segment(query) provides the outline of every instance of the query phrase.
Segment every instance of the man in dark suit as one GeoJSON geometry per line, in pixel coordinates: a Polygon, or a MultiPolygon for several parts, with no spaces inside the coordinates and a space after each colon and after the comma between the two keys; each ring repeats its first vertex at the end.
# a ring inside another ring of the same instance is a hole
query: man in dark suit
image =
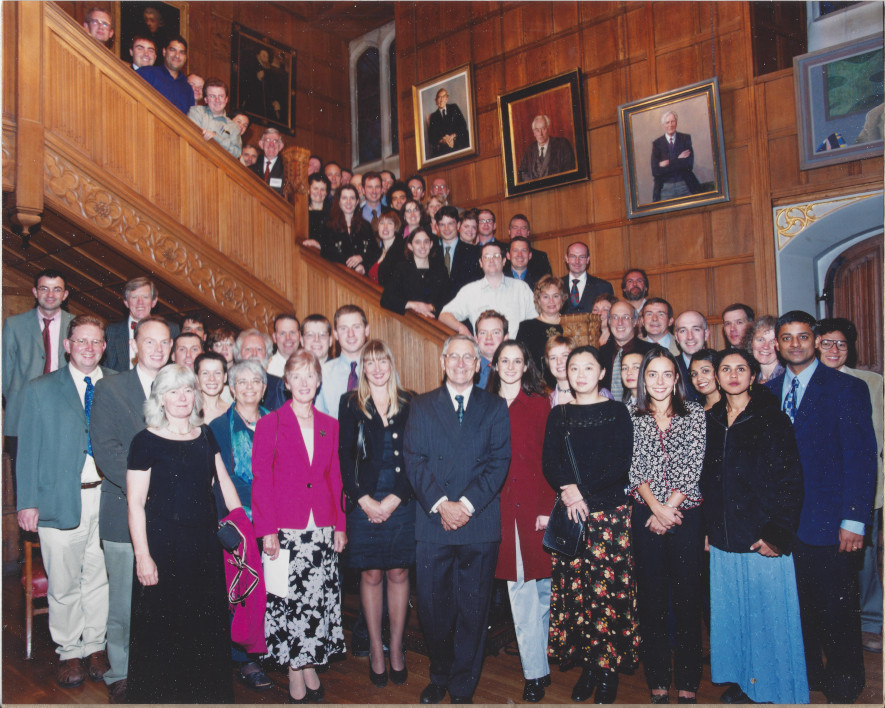
{"type": "MultiPolygon", "coordinates": [[[[529,259],[524,266],[516,266],[517,272],[524,268],[529,277],[521,279],[531,287],[544,275],[553,274],[546,252],[531,247],[529,259]]],[[[524,238],[531,244],[531,231],[528,217],[520,213],[511,217],[508,229],[508,239],[512,246],[514,239],[524,238]]],[[[518,277],[511,275],[513,263],[512,257],[508,254],[507,264],[505,266],[505,275],[512,277],[518,277]]],[[[504,250],[508,250],[506,244],[504,250]]]]}
{"type": "Polygon", "coordinates": [[[405,432],[405,458],[407,474],[421,508],[417,511],[416,534],[416,559],[419,612],[430,657],[430,683],[420,694],[421,703],[439,703],[449,691],[452,703],[470,703],[481,673],[496,560],[501,537],[499,495],[508,470],[510,458],[510,432],[507,408],[503,399],[473,386],[473,378],[479,366],[479,350],[474,340],[463,335],[454,335],[446,341],[440,361],[446,378],[443,387],[415,398],[405,432]]]}
{"type": "Polygon", "coordinates": [[[693,172],[694,155],[690,135],[676,132],[678,117],[674,111],[668,111],[660,118],[666,134],[653,141],[651,160],[651,169],[654,181],[652,202],[700,193],[702,187],[693,172]]]}
{"type": "MultiPolygon", "coordinates": [[[[250,359],[256,361],[266,370],[272,347],[272,340],[270,336],[254,328],[242,331],[235,341],[233,353],[235,364],[250,359]]],[[[261,403],[266,408],[272,411],[277,409],[292,396],[286,389],[283,378],[267,373],[267,386],[264,398],[261,403]]]]}
{"type": "Polygon", "coordinates": [[[786,365],[786,372],[766,383],[793,422],[803,470],[804,496],[794,554],[809,689],[822,691],[831,703],[854,703],[865,684],[857,572],[861,558],[865,525],[870,522],[877,474],[876,447],[869,392],[863,381],[824,366],[814,356],[820,339],[815,334],[816,320],[806,312],[790,311],[778,318],[776,335],[779,352],[786,365]],[[827,659],[824,667],[821,652],[827,659]]]}
{"type": "Polygon", "coordinates": [[[446,303],[454,298],[463,285],[481,279],[484,275],[480,265],[481,249],[477,246],[461,241],[458,234],[459,215],[456,207],[450,206],[443,206],[436,212],[435,218],[440,236],[440,248],[436,251],[446,267],[449,275],[450,291],[446,303]]]}
{"type": "Polygon", "coordinates": [[[576,162],[574,149],[566,137],[550,137],[550,118],[545,115],[537,115],[532,122],[532,130],[536,141],[523,154],[518,171],[519,178],[521,182],[559,174],[576,168],[576,162]]]}
{"type": "Polygon", "coordinates": [[[105,349],[104,321],[91,315],[81,315],[71,320],[63,346],[70,358],[69,365],[32,381],[26,386],[21,414],[18,456],[16,471],[18,522],[23,531],[39,533],[42,558],[48,580],[49,628],[59,656],[57,682],[64,687],[80,685],[87,676],[99,682],[109,669],[105,646],[108,612],[108,580],[98,532],[101,479],[94,461],[88,435],[89,418],[95,383],[113,372],[98,366],[105,349]]]}
{"type": "Polygon", "coordinates": [[[613,295],[613,289],[610,283],[589,274],[589,248],[583,242],[575,242],[568,247],[565,260],[569,273],[563,277],[563,284],[569,295],[562,310],[563,314],[579,312],[591,313],[596,296],[603,294],[613,295]]]}
{"type": "MultiPolygon", "coordinates": [[[[155,283],[149,278],[141,276],[128,281],[123,291],[123,301],[129,312],[128,319],[109,324],[106,331],[107,347],[105,362],[107,367],[116,371],[126,371],[134,368],[133,360],[134,354],[132,347],[133,332],[140,321],[151,314],[158,301],[158,293],[155,283]]],[[[178,324],[168,323],[172,339],[179,334],[178,324]]]]}
{"type": "Polygon", "coordinates": [[[7,318],[3,324],[2,335],[2,391],[5,402],[3,421],[3,433],[7,438],[6,449],[14,459],[16,438],[25,385],[32,379],[66,366],[63,341],[73,316],[60,308],[69,295],[64,275],[58,271],[47,269],[35,275],[32,293],[38,305],[32,310],[7,318]]]}
{"type": "Polygon", "coordinates": [[[264,153],[264,157],[256,162],[248,168],[258,176],[272,189],[279,195],[283,197],[284,175],[284,169],[283,162],[279,155],[284,146],[283,137],[276,128],[266,128],[259,141],[259,145],[264,153]]]}
{"type": "Polygon", "coordinates": [[[701,401],[702,397],[691,384],[690,373],[690,366],[692,355],[706,347],[710,332],[706,319],[700,312],[688,310],[679,314],[674,321],[674,335],[681,354],[675,357],[679,368],[679,373],[684,383],[687,397],[691,400],[701,401]]]}
{"type": "Polygon", "coordinates": [[[470,141],[468,127],[463,115],[457,104],[448,104],[448,94],[446,88],[440,88],[435,99],[438,109],[430,114],[428,124],[428,139],[431,157],[436,157],[469,147],[470,141]]]}
{"type": "Polygon", "coordinates": [[[109,601],[107,648],[111,668],[104,676],[112,703],[125,702],[128,670],[130,618],[134,556],[129,532],[126,493],[126,479],[128,452],[133,437],[145,427],[143,408],[155,376],[168,361],[172,343],[168,324],[161,317],[147,316],[139,321],[134,332],[136,368],[102,379],[96,386],[90,422],[90,433],[96,464],[103,477],[99,517],[99,534],[103,544],[108,579],[109,601]]]}
{"type": "Polygon", "coordinates": [[[600,349],[600,363],[605,369],[605,373],[600,382],[600,387],[609,389],[617,401],[621,401],[623,394],[623,386],[621,378],[621,362],[624,355],[630,353],[644,354],[655,346],[638,338],[637,334],[638,314],[629,302],[619,300],[612,305],[608,315],[610,336],[606,343],[600,349]]]}

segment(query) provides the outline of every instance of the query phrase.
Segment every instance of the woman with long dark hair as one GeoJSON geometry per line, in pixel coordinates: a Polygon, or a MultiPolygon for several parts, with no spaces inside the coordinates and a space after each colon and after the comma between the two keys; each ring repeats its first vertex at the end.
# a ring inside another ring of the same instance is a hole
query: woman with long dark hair
{"type": "Polygon", "coordinates": [[[583,520],[586,524],[584,544],[574,559],[554,553],[550,613],[549,656],[561,664],[580,663],[583,671],[573,690],[572,699],[581,703],[595,694],[595,703],[615,703],[619,671],[631,671],[637,664],[638,639],[629,506],[625,492],[633,445],[631,422],[626,407],[603,396],[598,386],[605,373],[596,348],[584,345],[570,352],[566,365],[574,402],[556,406],[548,417],[543,452],[544,475],[568,509],[569,518],[583,520]]]}
{"type": "Polygon", "coordinates": [[[363,219],[359,206],[359,192],[353,185],[340,185],[327,220],[321,243],[321,255],[328,260],[342,264],[362,275],[366,275],[377,258],[379,249],[371,225],[363,219]]]}
{"type": "Polygon", "coordinates": [[[407,310],[435,319],[445,303],[449,288],[448,274],[441,260],[431,257],[433,242],[428,231],[418,228],[406,240],[406,258],[398,263],[386,284],[380,303],[385,308],[404,315],[407,310]]]}
{"type": "Polygon", "coordinates": [[[702,397],[700,401],[704,407],[705,411],[709,411],[721,399],[721,395],[715,373],[715,366],[713,362],[715,354],[713,350],[705,348],[694,353],[691,358],[689,369],[690,384],[702,397]]]}
{"type": "Polygon", "coordinates": [[[523,700],[534,702],[541,701],[550,682],[547,652],[549,624],[551,560],[542,547],[543,533],[555,498],[543,476],[542,457],[545,427],[550,410],[543,383],[525,344],[512,340],[504,340],[493,354],[487,390],[504,398],[508,406],[511,434],[511,462],[506,481],[500,495],[502,533],[495,578],[506,580],[516,636],[525,682],[523,700]]]}
{"type": "Polygon", "coordinates": [[[630,488],[634,499],[632,523],[642,645],[642,657],[652,703],[668,703],[670,682],[675,681],[679,703],[696,703],[696,693],[702,674],[701,645],[702,578],[704,539],[699,482],[704,457],[706,429],[703,406],[687,399],[676,361],[668,350],[656,345],[644,355],[637,387],[637,404],[629,406],[633,427],[633,458],[630,470],[630,488]],[[671,604],[675,623],[675,650],[671,650],[668,620],[671,604]]]}

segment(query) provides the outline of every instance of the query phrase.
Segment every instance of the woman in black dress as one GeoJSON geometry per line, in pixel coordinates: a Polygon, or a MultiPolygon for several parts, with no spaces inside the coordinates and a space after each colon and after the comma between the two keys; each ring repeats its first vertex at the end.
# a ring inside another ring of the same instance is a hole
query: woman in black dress
{"type": "Polygon", "coordinates": [[[359,206],[359,192],[352,184],[340,186],[332,206],[321,241],[321,254],[326,259],[344,265],[362,275],[366,275],[377,258],[379,249],[371,225],[363,219],[359,206]]]}
{"type": "Polygon", "coordinates": [[[560,312],[568,296],[561,279],[550,275],[545,275],[539,279],[534,288],[534,305],[539,314],[537,318],[520,322],[516,340],[526,345],[539,372],[541,372],[548,387],[553,388],[557,380],[545,365],[545,347],[550,337],[563,334],[563,329],[560,323],[561,317],[560,312]]]}
{"type": "Polygon", "coordinates": [[[346,561],[350,567],[361,570],[360,596],[369,636],[370,681],[377,686],[386,686],[388,676],[384,658],[381,631],[385,575],[387,582],[387,601],[390,626],[390,679],[397,684],[403,684],[408,676],[404,661],[403,639],[409,598],[409,568],[415,561],[415,506],[410,504],[411,490],[405,471],[403,453],[404,432],[412,394],[399,388],[393,357],[386,344],[379,340],[370,340],[362,351],[358,388],[342,396],[339,412],[339,455],[347,507],[352,507],[348,515],[350,543],[346,561]]]}
{"type": "Polygon", "coordinates": [[[705,452],[706,426],[703,406],[693,401],[687,401],[676,361],[668,350],[656,345],[644,355],[637,387],[637,403],[629,406],[633,425],[633,459],[630,471],[630,486],[634,501],[632,523],[642,643],[642,658],[652,703],[668,703],[671,680],[676,684],[679,703],[696,703],[696,693],[702,674],[701,645],[701,623],[704,534],[699,483],[705,452]],[[671,649],[669,619],[671,604],[675,625],[673,636],[675,647],[671,649]]]}
{"type": "Polygon", "coordinates": [[[447,272],[441,260],[429,257],[434,245],[427,231],[418,228],[407,240],[407,252],[406,260],[398,264],[386,285],[381,298],[381,306],[403,315],[408,310],[434,319],[445,303],[449,288],[447,272]]]}
{"type": "Polygon", "coordinates": [[[553,408],[548,418],[543,451],[543,473],[568,509],[570,519],[580,518],[586,522],[586,543],[574,560],[554,553],[550,615],[549,656],[563,664],[581,663],[583,671],[573,690],[572,699],[581,703],[596,693],[595,703],[615,703],[619,670],[630,671],[636,666],[638,644],[629,505],[625,492],[633,447],[630,418],[623,404],[609,400],[600,393],[599,384],[604,374],[596,348],[584,346],[572,350],[567,361],[568,381],[576,400],[553,408]],[[565,444],[568,435],[580,477],[578,482],[565,444]]]}
{"type": "Polygon", "coordinates": [[[387,210],[378,217],[377,224],[378,232],[377,236],[378,250],[378,256],[375,262],[368,271],[369,278],[383,287],[390,281],[398,263],[405,261],[405,244],[400,234],[401,222],[398,213],[392,210],[387,210]]]}
{"type": "Polygon", "coordinates": [[[136,580],[133,589],[127,696],[133,703],[233,703],[232,675],[230,665],[230,623],[221,547],[216,536],[217,514],[212,485],[218,483],[229,511],[242,506],[222,461],[215,438],[200,416],[201,400],[194,371],[173,363],[159,371],[145,406],[146,429],[135,436],[129,450],[127,481],[130,532],[134,550],[136,580]]]}
{"type": "Polygon", "coordinates": [[[326,223],[329,213],[329,207],[327,197],[331,189],[331,185],[327,177],[321,173],[314,173],[308,176],[309,190],[308,212],[309,222],[309,238],[301,243],[305,246],[320,249],[326,223]]]}

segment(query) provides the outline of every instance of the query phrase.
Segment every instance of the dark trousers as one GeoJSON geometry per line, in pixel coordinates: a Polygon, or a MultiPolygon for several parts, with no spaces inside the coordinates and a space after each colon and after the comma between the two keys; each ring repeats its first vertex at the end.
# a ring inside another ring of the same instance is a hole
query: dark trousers
{"type": "Polygon", "coordinates": [[[837,545],[812,547],[796,538],[794,556],[808,679],[810,687],[822,689],[830,702],[853,703],[863,690],[865,679],[861,633],[858,579],[859,553],[839,553],[837,545]],[[822,652],[826,659],[826,669],[821,656],[822,652]]]}
{"type": "Polygon", "coordinates": [[[640,650],[649,689],[669,688],[671,684],[671,651],[668,627],[668,615],[671,604],[675,623],[674,634],[675,654],[673,673],[677,690],[696,691],[702,675],[701,632],[703,558],[704,552],[703,520],[700,508],[683,511],[682,524],[671,533],[657,535],[644,527],[651,513],[646,504],[634,503],[632,523],[640,634],[642,638],[640,650]]]}
{"type": "Polygon", "coordinates": [[[416,547],[417,589],[419,614],[430,659],[430,681],[446,688],[453,697],[472,697],[479,680],[484,656],[489,611],[498,552],[499,542],[464,545],[444,545],[419,541],[416,547]]]}

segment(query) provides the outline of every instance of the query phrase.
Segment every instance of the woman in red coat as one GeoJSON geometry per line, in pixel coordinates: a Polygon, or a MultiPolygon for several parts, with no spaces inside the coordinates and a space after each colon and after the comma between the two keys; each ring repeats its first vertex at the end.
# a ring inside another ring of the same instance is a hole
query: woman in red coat
{"type": "Polygon", "coordinates": [[[547,651],[550,599],[551,558],[542,547],[543,532],[554,501],[554,495],[542,474],[542,453],[545,429],[550,408],[541,377],[525,344],[507,339],[498,348],[493,357],[487,390],[505,399],[509,409],[511,432],[511,462],[507,479],[500,495],[502,537],[495,577],[507,581],[514,624],[525,681],[523,700],[534,702],[541,701],[550,682],[547,651]]]}

